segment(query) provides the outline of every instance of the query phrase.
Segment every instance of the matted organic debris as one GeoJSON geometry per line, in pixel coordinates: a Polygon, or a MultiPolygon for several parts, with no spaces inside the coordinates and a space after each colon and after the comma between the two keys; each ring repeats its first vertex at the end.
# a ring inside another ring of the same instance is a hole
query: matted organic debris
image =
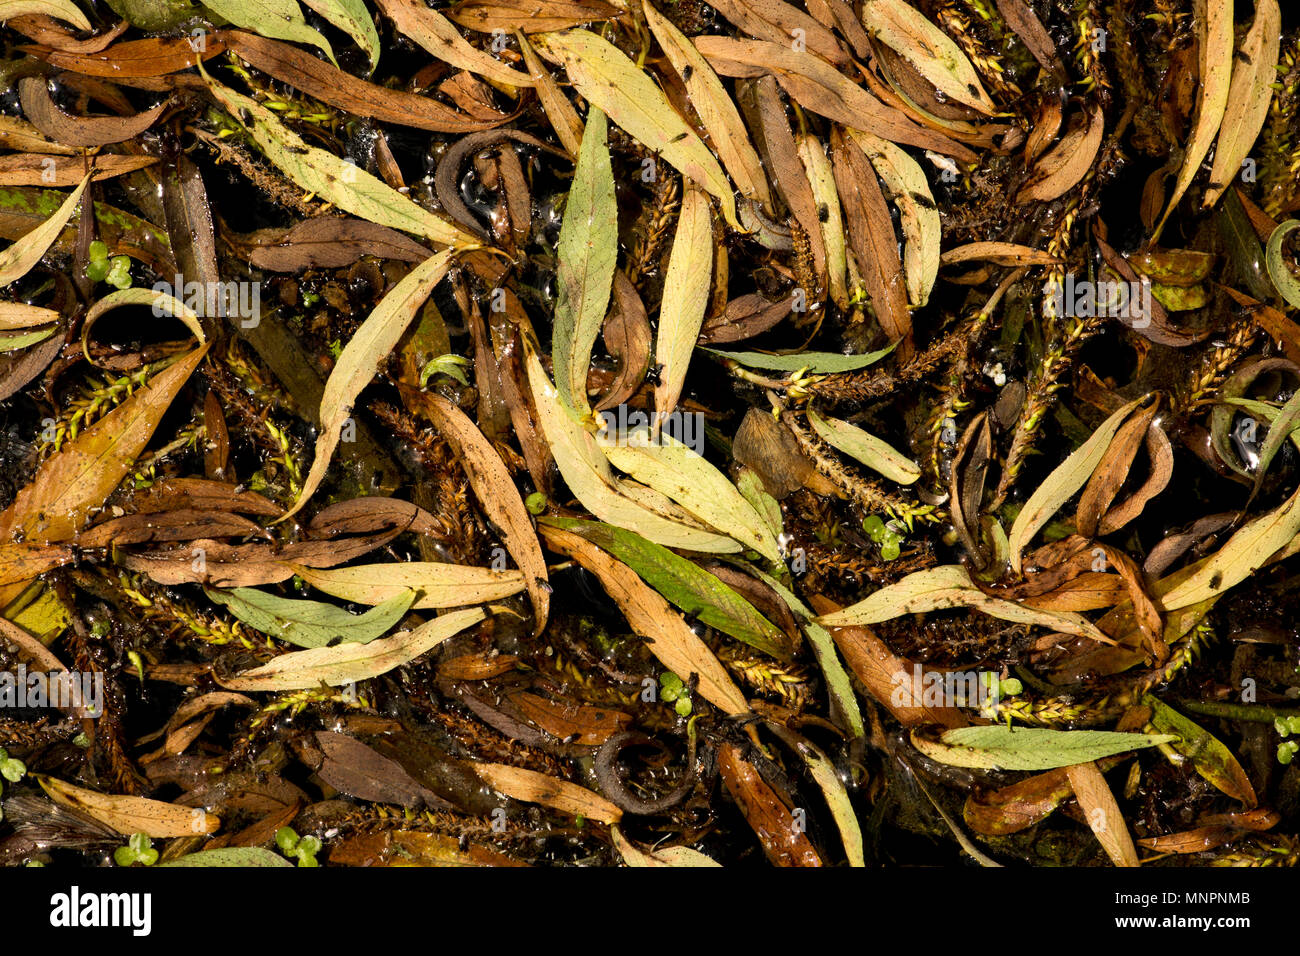
{"type": "Polygon", "coordinates": [[[0,122],[0,680],[0,862],[13,866],[733,865],[1293,865],[1297,860],[1300,489],[1300,221],[1300,21],[1276,0],[467,0],[451,5],[414,0],[0,0],[5,95],[0,122]]]}

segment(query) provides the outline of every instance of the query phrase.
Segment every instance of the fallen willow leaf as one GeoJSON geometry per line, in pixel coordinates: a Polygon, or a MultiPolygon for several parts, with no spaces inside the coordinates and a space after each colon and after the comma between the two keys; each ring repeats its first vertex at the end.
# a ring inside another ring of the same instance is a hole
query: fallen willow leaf
{"type": "Polygon", "coordinates": [[[642,386],[650,369],[652,357],[652,330],[644,304],[635,286],[623,271],[616,271],[614,275],[612,306],[602,325],[601,335],[607,350],[618,366],[616,377],[595,406],[597,412],[615,408],[626,403],[642,386]]]}
{"type": "Polygon", "coordinates": [[[146,388],[140,390],[45,461],[30,484],[21,490],[0,518],[0,537],[7,539],[18,531],[26,541],[53,543],[71,540],[129,471],[170,404],[208,350],[205,344],[155,376],[146,388]]]}
{"type": "Polygon", "coordinates": [[[251,30],[270,38],[311,44],[323,50],[332,63],[337,63],[331,46],[325,37],[307,24],[297,0],[213,0],[209,3],[205,1],[205,5],[220,17],[239,27],[251,30]]]}
{"type": "Polygon", "coordinates": [[[1199,169],[1224,120],[1233,69],[1234,9],[1233,0],[1193,0],[1193,22],[1198,42],[1199,87],[1193,128],[1183,154],[1182,164],[1164,212],[1154,229],[1150,242],[1154,245],[1161,234],[1165,223],[1199,169]]]}
{"type": "Polygon", "coordinates": [[[597,577],[635,632],[650,639],[649,650],[669,670],[686,680],[698,674],[698,689],[701,696],[729,715],[743,715],[751,712],[747,701],[710,649],[663,597],[656,593],[628,566],[614,559],[581,536],[556,527],[542,525],[541,533],[551,547],[566,554],[597,577]]]}
{"type": "Polygon", "coordinates": [[[829,29],[796,7],[781,0],[707,0],[708,3],[745,33],[770,41],[793,46],[796,39],[818,56],[837,66],[848,67],[848,58],[845,51],[829,29]]]}
{"type": "Polygon", "coordinates": [[[757,836],[766,856],[773,865],[784,867],[818,867],[822,865],[821,859],[802,826],[798,826],[792,810],[736,744],[724,743],[718,749],[718,768],[726,789],[757,836]]]}
{"type": "Polygon", "coordinates": [[[46,79],[42,77],[24,77],[19,82],[18,87],[24,114],[42,132],[59,142],[73,146],[91,147],[121,142],[134,138],[152,125],[170,104],[165,102],[131,117],[79,117],[66,114],[55,105],[48,88],[46,79]]]}
{"type": "Polygon", "coordinates": [[[538,34],[534,43],[542,54],[564,66],[575,89],[636,140],[718,199],[727,224],[740,231],[732,189],[713,154],[674,110],[663,93],[650,77],[608,41],[586,30],[575,29],[561,33],[538,34]]]}
{"type": "Polygon", "coordinates": [[[1222,792],[1239,801],[1248,809],[1253,809],[1258,803],[1256,792],[1247,774],[1235,756],[1220,740],[1193,721],[1151,695],[1146,693],[1141,700],[1142,705],[1152,708],[1151,725],[1159,732],[1177,735],[1170,747],[1190,760],[1197,773],[1222,792]]]}
{"type": "Polygon", "coordinates": [[[587,23],[617,19],[625,15],[622,9],[599,0],[532,0],[525,6],[514,0],[470,0],[458,4],[448,12],[449,17],[462,27],[484,33],[492,33],[498,30],[509,32],[520,30],[526,33],[549,32],[587,23]]]}
{"type": "Polygon", "coordinates": [[[1089,638],[1105,643],[1114,643],[1086,618],[1074,613],[1035,610],[1013,602],[991,597],[974,586],[965,568],[959,565],[945,565],[909,574],[898,582],[879,589],[863,600],[842,610],[817,618],[823,626],[832,627],[876,624],[905,615],[957,607],[969,607],[999,619],[1047,627],[1053,630],[1089,638]]]}
{"type": "Polygon", "coordinates": [[[616,733],[626,729],[632,719],[629,714],[605,707],[553,701],[535,694],[521,691],[507,695],[508,699],[529,721],[557,739],[582,746],[600,746],[616,733]]]}
{"type": "Polygon", "coordinates": [[[256,268],[278,272],[294,272],[310,268],[330,269],[350,266],[362,255],[373,255],[381,258],[414,263],[423,262],[429,255],[429,250],[410,238],[385,226],[359,219],[336,217],[322,217],[299,222],[272,242],[254,247],[249,254],[249,261],[256,268]]]}
{"type": "Polygon", "coordinates": [[[1194,566],[1195,570],[1160,598],[1160,602],[1166,611],[1177,610],[1220,595],[1252,575],[1255,571],[1269,563],[1273,556],[1293,542],[1300,533],[1300,491],[1297,491],[1275,510],[1250,522],[1240,529],[1213,555],[1194,566]]]}
{"type": "Polygon", "coordinates": [[[429,621],[410,631],[374,640],[366,644],[346,644],[285,653],[266,664],[217,681],[225,688],[238,691],[269,691],[276,692],[317,688],[323,683],[330,686],[340,686],[380,676],[419,657],[444,641],[486,618],[486,613],[477,607],[450,612],[429,621]]]}
{"type": "MultiPolygon", "coordinates": [[[[50,185],[58,187],[78,185],[85,173],[85,162],[80,158],[29,153],[20,155],[0,157],[0,185],[50,185]]],[[[158,159],[148,156],[132,156],[102,155],[95,158],[93,177],[97,181],[127,174],[154,164],[158,159]]]]}
{"type": "Polygon", "coordinates": [[[336,606],[316,601],[289,599],[251,588],[239,588],[226,592],[208,588],[206,592],[211,601],[226,607],[242,622],[269,636],[306,648],[315,648],[347,643],[366,644],[385,633],[402,619],[415,601],[416,591],[403,589],[365,613],[356,615],[336,606]]]}
{"type": "Polygon", "coordinates": [[[579,535],[627,565],[662,596],[682,611],[703,623],[781,660],[790,660],[793,650],[789,639],[743,597],[717,577],[685,558],[630,531],[599,523],[567,518],[545,518],[542,523],[579,535]]]}
{"type": "Polygon", "coordinates": [[[1264,125],[1272,98],[1281,39],[1281,13],[1277,0],[1257,0],[1252,25],[1233,61],[1223,120],[1220,126],[1209,182],[1202,204],[1203,209],[1211,208],[1226,188],[1239,174],[1264,125]]]}
{"type": "Polygon", "coordinates": [[[1023,831],[1047,818],[1074,793],[1065,769],[1058,768],[1028,778],[988,793],[975,792],[968,797],[963,810],[964,819],[973,830],[984,835],[999,836],[1023,831]]]}
{"type": "MultiPolygon", "coordinates": [[[[527,511],[512,478],[501,457],[471,420],[456,406],[440,395],[430,394],[426,407],[436,426],[448,441],[465,471],[485,516],[501,531],[507,550],[520,568],[534,611],[534,635],[540,635],[545,628],[549,611],[549,588],[545,560],[527,511]]],[[[477,603],[481,599],[461,600],[460,604],[477,603]]]]}
{"type": "Polygon", "coordinates": [[[994,725],[949,729],[937,741],[925,739],[914,730],[911,734],[912,743],[926,756],[948,765],[992,770],[1046,770],[1071,766],[1117,754],[1170,742],[1175,736],[1167,734],[1154,735],[1091,730],[1067,731],[994,725]]]}
{"type": "Polygon", "coordinates": [[[207,77],[207,84],[215,99],[248,130],[272,163],[302,188],[325,198],[343,210],[364,219],[425,237],[444,246],[477,246],[478,239],[449,222],[429,212],[370,174],[324,150],[310,146],[280,122],[271,110],[207,77]]]}
{"type": "Polygon", "coordinates": [[[1021,509],[1008,535],[1012,569],[1018,574],[1022,572],[1022,554],[1031,539],[1063,504],[1085,485],[1104,456],[1115,434],[1133,411],[1151,401],[1150,395],[1126,404],[1110,416],[1093,434],[1044,480],[1021,509]]]}
{"type": "Polygon", "coordinates": [[[513,89],[532,87],[533,81],[529,75],[509,68],[499,60],[469,44],[450,21],[440,13],[427,7],[422,0],[378,0],[378,6],[402,34],[408,37],[432,55],[458,69],[464,70],[513,89]]]}
{"type": "Polygon", "coordinates": [[[522,29],[516,35],[526,65],[535,85],[534,89],[552,127],[570,157],[577,157],[584,131],[583,122],[555,79],[541,61],[522,29]]]}
{"type": "Polygon", "coordinates": [[[757,551],[774,566],[781,563],[779,543],[762,518],[744,498],[727,477],[694,450],[663,432],[655,438],[646,430],[637,430],[616,437],[602,431],[599,443],[610,463],[644,484],[674,501],[692,515],[721,532],[757,551]]]}
{"type": "Polygon", "coordinates": [[[60,314],[57,310],[17,303],[0,302],[0,330],[8,331],[53,323],[59,320],[60,314]]]}
{"type": "Polygon", "coordinates": [[[50,338],[56,330],[52,329],[21,332],[11,334],[5,333],[0,333],[0,353],[22,349],[50,338]]]}
{"type": "Polygon", "coordinates": [[[712,254],[713,244],[712,213],[708,198],[699,190],[689,187],[683,196],[664,281],[654,356],[659,366],[659,381],[655,388],[655,408],[662,421],[676,408],[684,385],[691,355],[704,320],[712,277],[712,254]]]}
{"type": "Polygon", "coordinates": [[[1048,202],[1063,195],[1079,183],[1090,170],[1101,146],[1105,124],[1103,111],[1099,105],[1092,105],[1081,124],[1075,124],[1052,150],[1038,160],[1026,185],[1017,193],[1016,202],[1021,204],[1033,201],[1048,202]]]}
{"type": "Polygon", "coordinates": [[[986,261],[1005,266],[1049,265],[1059,263],[1061,259],[1046,252],[1013,243],[1001,242],[978,241],[951,248],[941,254],[940,260],[943,265],[973,261],[986,261]]]}
{"type": "Polygon", "coordinates": [[[799,736],[777,723],[772,722],[767,726],[788,746],[802,757],[812,777],[822,791],[840,835],[850,867],[865,867],[862,832],[848,794],[835,766],[825,753],[805,738],[799,736]]]}
{"type": "Polygon", "coordinates": [[[847,312],[849,308],[849,291],[847,287],[847,251],[844,223],[831,164],[821,140],[809,134],[801,134],[797,141],[798,154],[806,173],[815,205],[825,257],[830,297],[837,306],[847,312]]]}
{"type": "Polygon", "coordinates": [[[630,867],[717,867],[721,865],[701,852],[685,846],[660,848],[647,851],[642,849],[625,838],[616,826],[611,828],[611,840],[626,864],[630,867]]]}
{"type": "Polygon", "coordinates": [[[202,810],[140,797],[103,794],[43,775],[37,779],[47,795],[59,805],[85,814],[125,835],[144,833],[152,838],[185,837],[216,832],[220,826],[220,818],[202,810]]]}
{"type": "Polygon", "coordinates": [[[1026,0],[994,0],[997,10],[1033,56],[1043,68],[1058,76],[1064,76],[1064,69],[1056,49],[1055,43],[1040,19],[1026,0]]]}
{"type": "Polygon", "coordinates": [[[1278,292],[1292,308],[1300,308],[1300,283],[1282,257],[1282,243],[1287,234],[1300,227],[1300,220],[1293,219],[1282,223],[1270,234],[1266,249],[1266,264],[1269,276],[1278,292]]]}
{"type": "Polygon", "coordinates": [[[83,12],[70,0],[0,0],[0,22],[23,16],[41,15],[51,17],[68,23],[80,30],[90,32],[93,28],[83,12]]]}
{"type": "Polygon", "coordinates": [[[996,112],[996,107],[983,89],[977,72],[960,48],[922,13],[900,0],[867,0],[862,5],[861,16],[867,31],[882,43],[902,56],[943,95],[988,116],[996,112]]]}
{"type": "Polygon", "coordinates": [[[673,504],[668,498],[643,486],[635,487],[613,475],[609,461],[596,442],[595,436],[566,409],[542,368],[534,346],[526,340],[524,345],[526,374],[541,428],[561,474],[572,493],[593,515],[616,526],[630,529],[658,544],[706,552],[739,552],[743,546],[730,538],[703,528],[687,512],[673,504]]]}
{"type": "Polygon", "coordinates": [[[552,348],[556,385],[561,401],[584,418],[590,412],[586,388],[591,355],[608,307],[618,253],[617,208],[605,117],[598,107],[589,111],[557,246],[556,286],[557,294],[553,321],[552,348]]]}
{"type": "Polygon", "coordinates": [[[704,349],[709,353],[746,367],[791,372],[803,370],[816,374],[822,374],[855,371],[873,364],[890,354],[896,347],[895,343],[879,350],[859,355],[848,355],[811,351],[782,355],[757,352],[733,352],[711,349],[704,349]]]}
{"type": "Polygon", "coordinates": [[[906,275],[909,303],[915,307],[925,306],[936,279],[940,263],[941,221],[928,181],[920,164],[905,151],[885,139],[850,127],[847,135],[864,151],[900,213],[900,223],[904,235],[903,262],[906,275]]]}
{"type": "Polygon", "coordinates": [[[766,175],[734,102],[708,61],[676,26],[656,10],[648,0],[643,0],[643,9],[649,27],[688,91],[692,104],[732,180],[742,195],[770,208],[771,196],[766,175]]]}
{"type": "Polygon", "coordinates": [[[54,213],[0,253],[0,286],[7,286],[30,271],[45,254],[58,237],[76,209],[91,177],[87,175],[54,213]]]}
{"type": "Polygon", "coordinates": [[[359,79],[295,47],[239,31],[228,31],[225,35],[226,46],[254,66],[313,97],[349,113],[403,126],[438,132],[471,132],[492,128],[509,120],[509,114],[499,114],[489,119],[479,119],[444,105],[429,97],[391,89],[359,79]]]}
{"type": "Polygon", "coordinates": [[[351,36],[369,56],[371,72],[377,67],[380,51],[380,44],[376,28],[363,0],[303,0],[306,6],[318,13],[334,26],[351,36]]]}
{"type": "Polygon", "coordinates": [[[1137,867],[1139,863],[1137,852],[1115,797],[1101,772],[1093,761],[1065,767],[1068,779],[1089,826],[1115,865],[1119,867],[1137,867]]]}
{"type": "Polygon", "coordinates": [[[808,420],[817,434],[829,444],[893,481],[906,485],[913,483],[920,477],[920,468],[912,461],[884,441],[849,423],[835,418],[824,418],[810,407],[806,412],[808,420]]]}
{"type": "Polygon", "coordinates": [[[91,76],[123,79],[159,77],[189,69],[197,63],[224,52],[223,33],[206,36],[200,50],[191,45],[192,37],[153,37],[116,43],[97,52],[71,52],[40,46],[26,46],[24,50],[58,68],[91,76]]]}
{"type": "Polygon", "coordinates": [[[503,764],[489,763],[475,763],[472,768],[490,787],[506,796],[526,802],[537,803],[562,812],[593,819],[604,823],[613,824],[622,819],[622,811],[603,797],[581,786],[535,771],[503,764]]]}
{"type": "Polygon", "coordinates": [[[907,288],[889,209],[871,163],[858,144],[837,127],[832,131],[831,144],[834,175],[843,208],[850,246],[874,313],[882,331],[891,342],[903,341],[902,355],[909,355],[912,326],[907,306],[907,288]]]}
{"type": "Polygon", "coordinates": [[[967,162],[976,162],[977,156],[971,150],[945,135],[917,125],[902,111],[885,104],[825,61],[809,52],[796,50],[790,42],[770,42],[703,35],[692,41],[718,73],[724,76],[756,76],[771,72],[800,106],[850,128],[868,128],[872,134],[892,142],[930,150],[967,162]]]}
{"type": "Polygon", "coordinates": [[[188,854],[169,861],[157,863],[157,868],[231,867],[254,867],[291,868],[295,865],[282,856],[262,847],[226,847],[188,854]]]}
{"type": "Polygon", "coordinates": [[[314,588],[336,597],[356,603],[377,605],[400,595],[409,589],[421,592],[410,609],[460,607],[500,600],[524,590],[524,574],[516,570],[499,571],[486,568],[428,562],[394,562],[324,570],[295,565],[293,571],[314,588]]]}
{"type": "Polygon", "coordinates": [[[157,316],[164,311],[182,322],[195,336],[201,344],[206,344],[207,337],[195,311],[183,302],[165,291],[140,287],[121,290],[109,294],[96,302],[87,313],[82,328],[83,350],[90,330],[103,314],[119,307],[138,306],[149,307],[157,316]]]}
{"type": "Polygon", "coordinates": [[[391,354],[418,310],[450,268],[457,251],[450,249],[427,259],[404,277],[383,299],[345,346],[324,388],[319,412],[320,426],[312,465],[296,501],[281,520],[294,514],[307,502],[323,480],[355,401],[373,377],[376,370],[391,354]]]}
{"type": "Polygon", "coordinates": [[[75,148],[56,143],[46,137],[27,121],[17,117],[0,116],[0,146],[16,151],[67,156],[79,156],[80,151],[75,148]]]}

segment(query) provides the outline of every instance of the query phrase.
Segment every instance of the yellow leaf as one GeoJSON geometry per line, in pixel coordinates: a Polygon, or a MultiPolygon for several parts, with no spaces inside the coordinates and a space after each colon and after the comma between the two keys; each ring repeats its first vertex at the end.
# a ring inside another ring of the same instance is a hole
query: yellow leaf
{"type": "Polygon", "coordinates": [[[152,838],[189,837],[216,832],[220,826],[220,818],[202,810],[140,797],[103,794],[76,786],[54,778],[41,775],[38,780],[45,793],[57,804],[86,814],[125,835],[143,833],[152,838]]]}

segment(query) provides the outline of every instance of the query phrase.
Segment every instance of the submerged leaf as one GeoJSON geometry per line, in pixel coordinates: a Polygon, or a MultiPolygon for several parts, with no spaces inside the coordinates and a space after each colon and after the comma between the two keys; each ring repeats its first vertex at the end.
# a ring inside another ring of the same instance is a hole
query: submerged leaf
{"type": "Polygon", "coordinates": [[[228,592],[205,589],[210,599],[226,607],[242,622],[269,636],[306,648],[323,647],[346,643],[365,644],[387,632],[403,618],[416,599],[416,592],[406,588],[363,614],[356,615],[336,606],[316,601],[287,599],[251,588],[237,588],[228,592]]]}

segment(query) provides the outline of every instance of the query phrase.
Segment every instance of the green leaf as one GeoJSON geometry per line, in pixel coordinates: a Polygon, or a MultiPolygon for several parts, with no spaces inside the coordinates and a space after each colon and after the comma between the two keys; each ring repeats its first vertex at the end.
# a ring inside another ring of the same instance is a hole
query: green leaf
{"type": "Polygon", "coordinates": [[[802,352],[785,355],[777,355],[752,351],[733,352],[711,349],[704,350],[723,359],[728,359],[747,367],[790,372],[806,369],[809,373],[824,374],[846,372],[858,370],[873,364],[888,355],[897,346],[896,342],[880,350],[860,355],[846,355],[822,352],[802,352]]]}
{"type": "Polygon", "coordinates": [[[308,25],[296,0],[204,0],[204,5],[220,17],[239,27],[250,30],[268,38],[312,44],[323,50],[334,65],[338,65],[330,45],[324,36],[308,25]]]}
{"type": "Polygon", "coordinates": [[[928,740],[912,731],[912,742],[922,753],[944,764],[981,769],[1022,770],[1045,770],[1070,766],[1133,750],[1150,747],[1177,739],[1171,734],[1153,735],[1090,730],[1070,731],[988,725],[959,728],[945,732],[939,742],[928,740]]]}
{"type": "Polygon", "coordinates": [[[210,90],[224,109],[250,132],[269,160],[300,187],[329,201],[342,210],[369,221],[425,237],[444,246],[465,247],[478,245],[479,240],[448,221],[424,209],[374,176],[324,150],[310,146],[280,122],[274,113],[253,100],[222,85],[204,74],[210,90]]]}
{"type": "Polygon", "coordinates": [[[339,686],[380,676],[415,659],[466,628],[484,619],[487,615],[479,607],[450,612],[435,618],[408,632],[403,632],[362,645],[351,643],[328,647],[320,647],[283,654],[260,666],[219,681],[227,689],[246,691],[285,691],[317,688],[323,682],[329,686],[339,686]]]}
{"type": "Polygon", "coordinates": [[[192,853],[158,865],[160,867],[281,867],[292,868],[293,864],[280,855],[261,847],[230,847],[192,853]]]}
{"type": "Polygon", "coordinates": [[[915,482],[920,476],[920,468],[912,461],[884,441],[845,421],[820,416],[810,407],[806,412],[808,420],[816,433],[829,444],[895,482],[906,485],[915,482]]]}
{"type": "Polygon", "coordinates": [[[227,591],[204,588],[210,599],[228,608],[239,620],[269,636],[306,648],[316,648],[343,643],[365,644],[384,634],[401,620],[416,600],[417,591],[407,589],[359,616],[336,606],[317,601],[288,599],[252,588],[237,588],[227,591]]]}
{"type": "Polygon", "coordinates": [[[305,4],[337,28],[351,36],[370,57],[370,67],[372,72],[377,66],[380,53],[379,38],[373,21],[362,0],[302,0],[305,4]]]}
{"type": "Polygon", "coordinates": [[[1300,308],[1300,283],[1283,260],[1282,255],[1282,241],[1288,233],[1300,226],[1300,220],[1291,219],[1281,223],[1270,235],[1266,250],[1266,263],[1269,275],[1278,292],[1291,307],[1300,308]]]}
{"type": "Polygon", "coordinates": [[[38,226],[13,243],[0,253],[0,287],[7,286],[27,273],[42,257],[57,238],[75,211],[90,179],[88,174],[73,192],[69,194],[57,211],[38,226]]]}
{"type": "Polygon", "coordinates": [[[533,43],[542,54],[563,64],[575,89],[635,139],[718,199],[727,223],[740,231],[732,189],[712,152],[674,109],[656,83],[615,46],[589,30],[573,29],[559,33],[538,34],[533,43]]]}
{"type": "Polygon", "coordinates": [[[1196,723],[1151,695],[1146,693],[1140,703],[1153,709],[1151,724],[1160,732],[1175,735],[1176,739],[1170,742],[1170,746],[1191,761],[1198,774],[1222,792],[1241,802],[1248,808],[1254,808],[1258,802],[1254,787],[1237,759],[1223,743],[1196,723]]]}
{"type": "Polygon", "coordinates": [[[106,0],[107,6],[133,26],[146,31],[159,31],[173,29],[185,21],[197,15],[200,11],[188,0],[106,0]]]}
{"type": "Polygon", "coordinates": [[[553,324],[552,349],[557,389],[562,401],[584,418],[590,411],[586,387],[591,354],[608,308],[618,251],[617,210],[605,115],[597,108],[590,109],[572,183],[567,199],[557,247],[557,296],[553,324]]]}
{"type": "Polygon", "coordinates": [[[792,650],[788,637],[764,617],[746,599],[715,576],[683,557],[632,532],[598,522],[555,517],[541,519],[542,523],[549,524],[580,535],[630,567],[649,585],[672,604],[701,622],[779,659],[789,660],[792,650]]]}

